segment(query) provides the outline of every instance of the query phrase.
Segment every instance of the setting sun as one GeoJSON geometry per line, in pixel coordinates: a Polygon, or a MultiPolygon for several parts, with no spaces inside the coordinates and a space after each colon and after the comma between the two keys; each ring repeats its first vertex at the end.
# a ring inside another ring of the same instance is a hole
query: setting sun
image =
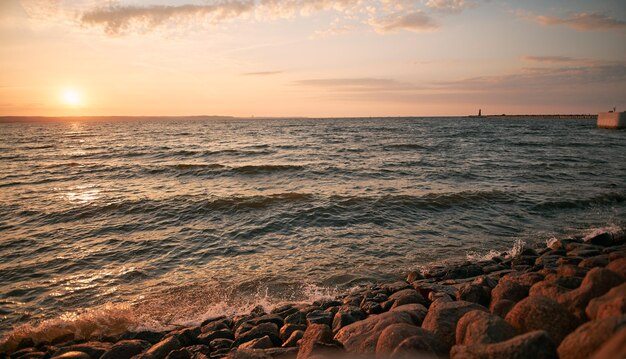
{"type": "Polygon", "coordinates": [[[79,106],[81,103],[81,97],[80,93],[73,89],[66,89],[62,94],[62,100],[65,105],[73,107],[79,106]]]}

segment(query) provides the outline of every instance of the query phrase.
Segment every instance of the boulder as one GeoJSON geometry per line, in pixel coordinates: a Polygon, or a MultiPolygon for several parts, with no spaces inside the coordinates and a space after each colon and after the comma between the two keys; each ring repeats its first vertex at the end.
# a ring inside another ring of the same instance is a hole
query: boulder
{"type": "Polygon", "coordinates": [[[285,323],[294,324],[306,324],[306,314],[302,312],[298,311],[298,312],[288,315],[284,320],[285,323]]]}
{"type": "Polygon", "coordinates": [[[198,336],[197,340],[201,343],[205,345],[209,345],[213,340],[218,339],[226,339],[233,340],[235,339],[234,335],[230,329],[221,329],[203,333],[198,336]]]}
{"type": "Polygon", "coordinates": [[[250,341],[244,343],[239,346],[240,349],[266,349],[270,348],[274,346],[272,341],[267,335],[260,338],[257,338],[250,341]]]}
{"type": "Polygon", "coordinates": [[[420,352],[424,352],[428,353],[432,351],[438,354],[446,354],[445,345],[431,333],[424,329],[410,324],[392,324],[384,329],[379,338],[376,347],[376,356],[384,358],[399,356],[400,350],[404,354],[420,352]],[[410,349],[407,342],[398,352],[397,349],[407,338],[416,338],[411,342],[413,343],[410,349]],[[417,341],[422,343],[418,346],[415,345],[417,341]],[[428,344],[426,347],[422,344],[428,344]]]}
{"type": "Polygon", "coordinates": [[[395,307],[390,310],[393,312],[406,312],[413,317],[413,321],[417,326],[422,325],[423,321],[426,316],[428,311],[426,307],[420,304],[416,303],[407,304],[395,307]]]}
{"type": "Polygon", "coordinates": [[[506,321],[520,333],[525,333],[537,330],[544,330],[549,334],[554,343],[558,345],[567,335],[576,329],[580,322],[577,317],[569,312],[555,301],[546,297],[538,296],[531,296],[517,303],[506,316],[506,321]]]}
{"type": "Polygon", "coordinates": [[[405,339],[397,345],[389,357],[396,359],[418,359],[422,358],[426,359],[437,358],[444,358],[448,356],[448,351],[445,344],[438,338],[431,333],[425,330],[416,335],[405,339]]]}
{"type": "Polygon", "coordinates": [[[170,336],[165,338],[158,343],[149,348],[145,353],[145,357],[149,358],[158,359],[163,359],[172,351],[182,348],[182,344],[181,343],[176,336],[170,336]]]}
{"type": "Polygon", "coordinates": [[[512,338],[517,334],[516,330],[500,317],[481,310],[474,310],[463,315],[457,324],[456,333],[456,344],[463,345],[488,344],[500,342],[508,340],[512,338]]]}
{"type": "Polygon", "coordinates": [[[470,263],[472,264],[467,264],[459,266],[454,266],[448,269],[443,277],[445,279],[460,279],[473,277],[485,274],[482,267],[476,264],[470,263]]]}
{"type": "Polygon", "coordinates": [[[605,343],[601,346],[599,350],[595,352],[591,359],[607,359],[622,358],[626,358],[626,328],[622,328],[605,343]]]}
{"type": "Polygon", "coordinates": [[[235,338],[233,345],[238,346],[243,343],[259,338],[266,336],[270,338],[275,346],[280,346],[282,343],[279,336],[279,331],[277,325],[274,323],[267,322],[258,325],[249,330],[242,332],[238,333],[235,338]]]}
{"type": "Polygon", "coordinates": [[[373,315],[361,321],[358,321],[343,328],[335,335],[334,339],[342,344],[347,352],[354,354],[361,355],[371,354],[375,352],[376,344],[381,333],[388,326],[394,324],[411,324],[415,325],[414,318],[409,313],[402,311],[388,312],[378,315],[373,315]]]}
{"type": "Polygon", "coordinates": [[[605,267],[608,269],[614,272],[619,275],[626,280],[626,258],[619,258],[617,259],[612,261],[605,267]]]}
{"type": "Polygon", "coordinates": [[[448,349],[455,343],[456,329],[457,323],[462,316],[468,312],[475,310],[487,311],[487,309],[477,304],[463,301],[458,301],[454,302],[443,302],[436,305],[432,304],[422,324],[423,328],[430,331],[442,340],[448,349]]]}
{"type": "Polygon", "coordinates": [[[313,324],[308,327],[300,341],[299,349],[297,359],[305,359],[317,354],[324,353],[336,353],[338,349],[333,340],[333,334],[329,326],[322,324],[313,324]]]}
{"type": "Polygon", "coordinates": [[[577,266],[571,265],[561,265],[556,268],[556,273],[558,276],[565,277],[579,277],[583,278],[587,273],[589,270],[586,268],[582,268],[577,266]]]}
{"type": "Polygon", "coordinates": [[[55,359],[93,359],[89,355],[83,352],[77,351],[69,351],[57,356],[52,357],[55,359]]]}
{"type": "Polygon", "coordinates": [[[482,305],[486,307],[489,306],[491,299],[491,292],[492,288],[485,286],[472,283],[466,283],[460,286],[456,294],[456,299],[462,301],[466,301],[476,303],[482,305]]]}
{"type": "Polygon", "coordinates": [[[298,342],[304,335],[304,331],[300,330],[297,330],[292,333],[290,337],[285,340],[282,346],[283,347],[296,347],[298,342]]]}
{"type": "Polygon", "coordinates": [[[585,310],[590,301],[595,298],[604,295],[612,288],[619,285],[625,280],[610,270],[603,268],[594,268],[587,273],[580,287],[567,293],[561,295],[558,301],[563,305],[571,312],[584,321],[586,318],[585,310]]]}
{"type": "Polygon", "coordinates": [[[583,259],[578,265],[578,266],[582,268],[586,268],[590,269],[596,267],[604,267],[608,265],[609,263],[609,258],[608,254],[604,254],[600,255],[583,259]]]}
{"type": "Polygon", "coordinates": [[[268,314],[252,319],[247,322],[255,326],[256,326],[263,323],[272,323],[276,324],[279,328],[283,326],[284,322],[284,319],[280,316],[276,314],[268,314]]]}
{"type": "Polygon", "coordinates": [[[410,288],[411,289],[404,289],[396,292],[391,295],[388,300],[393,302],[392,308],[403,305],[408,304],[416,303],[426,305],[427,303],[423,296],[414,289],[410,288]]]}
{"type": "Polygon", "coordinates": [[[285,324],[280,330],[279,337],[280,335],[281,340],[285,341],[286,340],[291,336],[293,332],[298,330],[305,331],[307,327],[306,325],[285,324]]]}
{"type": "Polygon", "coordinates": [[[516,302],[506,299],[497,300],[494,304],[493,300],[490,306],[490,312],[501,317],[502,318],[506,317],[506,316],[511,309],[515,306],[516,302]]]}
{"type": "Polygon", "coordinates": [[[143,340],[123,340],[116,343],[107,351],[102,355],[100,359],[128,359],[135,355],[140,354],[147,350],[152,345],[148,342],[143,340]]]}
{"type": "Polygon", "coordinates": [[[558,347],[558,351],[560,359],[584,358],[588,358],[597,350],[612,336],[622,329],[626,327],[626,314],[618,317],[612,317],[599,320],[595,320],[584,324],[566,337],[558,347]]]}
{"type": "Polygon", "coordinates": [[[460,345],[455,345],[450,352],[450,359],[525,359],[529,358],[538,359],[558,359],[555,345],[548,334],[544,331],[536,331],[517,336],[504,342],[490,344],[460,345]]]}
{"type": "Polygon", "coordinates": [[[111,349],[112,345],[111,343],[99,342],[85,342],[87,343],[75,344],[63,347],[59,349],[55,352],[53,356],[58,356],[70,352],[81,352],[86,354],[93,358],[99,358],[106,352],[111,349]]]}
{"type": "Polygon", "coordinates": [[[332,326],[333,322],[333,314],[331,313],[326,312],[322,310],[315,310],[309,313],[308,313],[306,317],[307,325],[316,324],[323,324],[328,326],[332,326]]]}
{"type": "Polygon", "coordinates": [[[626,314],[626,283],[613,288],[602,296],[592,299],[587,306],[585,312],[588,318],[594,320],[609,317],[614,317],[626,314]]]}

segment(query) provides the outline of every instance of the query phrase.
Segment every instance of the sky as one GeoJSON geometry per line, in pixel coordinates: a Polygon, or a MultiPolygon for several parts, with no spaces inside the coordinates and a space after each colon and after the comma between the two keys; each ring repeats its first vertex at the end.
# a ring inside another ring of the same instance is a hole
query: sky
{"type": "Polygon", "coordinates": [[[626,110],[626,0],[615,0],[177,0],[0,0],[0,116],[182,115],[218,115],[248,117],[450,116],[476,114],[480,108],[486,114],[596,113],[614,108],[626,110]]]}

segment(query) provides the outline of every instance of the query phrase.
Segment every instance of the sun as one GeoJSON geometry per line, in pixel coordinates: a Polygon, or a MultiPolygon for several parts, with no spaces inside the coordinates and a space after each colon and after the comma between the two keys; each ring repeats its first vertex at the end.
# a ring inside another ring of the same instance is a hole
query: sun
{"type": "Polygon", "coordinates": [[[67,89],[62,92],[62,94],[61,99],[64,104],[71,107],[76,107],[80,105],[81,105],[82,101],[81,94],[77,91],[73,89],[67,89]]]}

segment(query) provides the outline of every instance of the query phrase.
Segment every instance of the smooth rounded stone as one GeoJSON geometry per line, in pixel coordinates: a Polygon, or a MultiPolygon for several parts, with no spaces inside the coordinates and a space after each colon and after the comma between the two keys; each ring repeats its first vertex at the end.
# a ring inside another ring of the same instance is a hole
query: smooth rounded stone
{"type": "Polygon", "coordinates": [[[284,322],[284,319],[280,316],[276,314],[267,314],[253,319],[247,322],[255,326],[265,323],[272,323],[276,324],[279,328],[283,326],[284,322]]]}
{"type": "Polygon", "coordinates": [[[55,352],[53,356],[57,356],[69,352],[81,352],[85,353],[91,357],[99,358],[107,351],[111,349],[112,345],[111,343],[103,342],[85,342],[87,343],[76,344],[67,346],[60,348],[55,352]]]}
{"type": "Polygon", "coordinates": [[[362,299],[362,297],[358,295],[350,295],[346,297],[342,301],[344,305],[355,306],[359,307],[362,299]]]}
{"type": "Polygon", "coordinates": [[[621,276],[622,278],[626,279],[626,258],[620,258],[610,262],[606,267],[606,269],[608,269],[621,276]]]}
{"type": "Polygon", "coordinates": [[[489,308],[490,308],[491,312],[499,315],[503,312],[500,309],[496,311],[496,307],[502,308],[502,304],[498,304],[500,301],[505,300],[517,302],[527,297],[529,293],[530,285],[525,285],[514,279],[508,275],[501,279],[496,287],[491,292],[491,300],[489,308]]]}
{"type": "Polygon", "coordinates": [[[242,348],[242,349],[237,348],[228,353],[226,358],[231,359],[272,359],[272,357],[263,350],[259,349],[246,349],[242,348]]]}
{"type": "Polygon", "coordinates": [[[135,355],[142,353],[148,349],[151,345],[148,341],[140,340],[123,340],[116,343],[107,351],[102,355],[100,359],[128,359],[135,355]]]}
{"type": "Polygon", "coordinates": [[[333,319],[332,329],[335,333],[344,327],[357,321],[357,319],[349,313],[340,311],[335,314],[335,315],[333,319]]]}
{"type": "Polygon", "coordinates": [[[270,313],[271,314],[276,314],[280,316],[284,320],[286,317],[299,311],[298,308],[296,308],[294,304],[286,304],[281,306],[280,306],[273,309],[270,313]]]}
{"type": "Polygon", "coordinates": [[[412,271],[407,274],[407,282],[411,283],[417,280],[424,279],[424,277],[420,272],[416,271],[412,271]]]}
{"type": "Polygon", "coordinates": [[[431,333],[425,330],[419,334],[405,339],[397,345],[389,357],[395,359],[417,359],[446,358],[448,355],[448,351],[445,344],[438,338],[431,333]]]}
{"type": "Polygon", "coordinates": [[[430,292],[442,292],[448,294],[452,298],[454,298],[456,294],[456,288],[452,286],[435,283],[414,282],[413,285],[414,289],[420,293],[424,298],[429,297],[430,292]]]}
{"type": "Polygon", "coordinates": [[[316,324],[323,324],[328,326],[332,326],[333,318],[333,314],[320,310],[315,310],[306,315],[307,325],[316,324]]]}
{"type": "Polygon", "coordinates": [[[392,324],[384,329],[380,335],[376,347],[376,356],[384,358],[391,356],[402,342],[409,338],[416,337],[420,338],[424,341],[432,344],[431,350],[432,349],[438,353],[445,353],[445,346],[438,338],[428,331],[422,328],[409,324],[392,324]]]}
{"type": "Polygon", "coordinates": [[[171,352],[167,355],[165,359],[192,359],[193,354],[188,351],[187,349],[183,348],[181,349],[175,350],[171,352]]]}
{"type": "Polygon", "coordinates": [[[394,324],[410,324],[415,325],[413,316],[406,312],[402,311],[392,311],[377,315],[373,315],[363,320],[358,321],[343,328],[335,335],[334,339],[342,344],[348,353],[357,354],[370,354],[374,353],[378,338],[384,329],[388,326],[394,324]]]}
{"type": "Polygon", "coordinates": [[[288,315],[284,320],[284,324],[306,324],[306,316],[307,315],[302,312],[298,311],[298,312],[288,315]]]}
{"type": "Polygon", "coordinates": [[[622,358],[626,358],[626,328],[622,328],[597,350],[591,358],[592,359],[607,359],[622,358]]]}
{"type": "Polygon", "coordinates": [[[323,299],[314,302],[313,305],[319,306],[322,310],[325,310],[332,307],[336,307],[341,305],[342,303],[339,301],[331,299],[323,299]]]}
{"type": "Polygon", "coordinates": [[[216,331],[225,329],[229,330],[232,328],[228,325],[228,321],[225,319],[223,320],[217,320],[206,324],[202,326],[201,327],[201,332],[204,333],[216,331]]]}
{"type": "Polygon", "coordinates": [[[222,329],[200,334],[197,339],[201,344],[209,345],[213,340],[218,339],[225,339],[234,340],[235,338],[233,332],[229,329],[222,329]]]}
{"type": "Polygon", "coordinates": [[[423,276],[427,279],[434,278],[440,278],[444,276],[447,272],[449,268],[442,266],[436,266],[425,269],[423,272],[423,276]]]}
{"type": "Polygon", "coordinates": [[[149,358],[159,359],[163,359],[172,351],[182,348],[183,346],[177,337],[178,336],[169,336],[160,341],[159,343],[155,344],[151,347],[145,352],[145,356],[149,358]]]}
{"type": "Polygon", "coordinates": [[[498,316],[479,310],[475,310],[467,313],[461,317],[457,324],[456,333],[456,344],[463,345],[488,344],[500,342],[508,340],[517,335],[516,330],[504,320],[498,316]]]}
{"type": "Polygon", "coordinates": [[[588,249],[579,247],[567,253],[567,257],[568,256],[582,257],[585,258],[597,256],[602,254],[601,250],[597,249],[588,249]]]}
{"type": "Polygon", "coordinates": [[[333,342],[333,334],[329,326],[322,324],[313,324],[308,327],[300,341],[297,359],[305,359],[319,353],[336,353],[337,349],[333,342]]]}
{"type": "Polygon", "coordinates": [[[173,331],[165,335],[167,336],[165,337],[176,336],[180,342],[182,346],[189,346],[198,343],[198,336],[202,333],[200,327],[190,327],[188,328],[184,328],[179,330],[173,331]]]}
{"type": "Polygon", "coordinates": [[[590,301],[595,298],[603,295],[609,291],[610,289],[623,283],[625,280],[615,273],[605,268],[594,268],[587,273],[580,287],[567,293],[563,294],[559,297],[559,302],[563,305],[572,313],[581,319],[586,319],[585,309],[590,301]]]}
{"type": "Polygon", "coordinates": [[[462,316],[468,312],[475,310],[487,311],[488,310],[484,307],[474,303],[462,301],[458,301],[454,302],[446,302],[434,305],[431,305],[425,318],[422,324],[423,328],[430,331],[442,340],[449,349],[455,343],[456,329],[457,323],[462,316]]]}
{"type": "Polygon", "coordinates": [[[560,266],[561,265],[577,265],[585,259],[581,257],[562,257],[557,260],[556,264],[560,266]]]}
{"type": "Polygon", "coordinates": [[[450,359],[526,359],[530,358],[537,359],[558,359],[555,345],[549,336],[545,331],[535,331],[526,334],[520,335],[506,341],[492,344],[460,345],[455,345],[450,352],[450,359]]]}
{"type": "Polygon", "coordinates": [[[297,346],[298,342],[304,335],[304,331],[302,330],[295,330],[290,336],[290,337],[285,340],[282,346],[283,347],[293,347],[297,346]]]}
{"type": "Polygon", "coordinates": [[[296,358],[298,352],[298,348],[290,347],[286,348],[273,348],[265,349],[264,352],[268,355],[274,359],[292,359],[296,358]]]}
{"type": "Polygon", "coordinates": [[[421,294],[411,287],[410,289],[404,289],[396,292],[389,296],[389,301],[393,301],[392,308],[406,304],[416,303],[425,305],[428,303],[421,294]]]}
{"type": "Polygon", "coordinates": [[[492,264],[494,265],[490,265],[483,267],[483,270],[485,274],[489,274],[491,273],[500,271],[508,269],[509,268],[501,264],[492,264]]]}
{"type": "Polygon", "coordinates": [[[238,346],[242,343],[244,343],[264,336],[268,336],[272,341],[275,346],[279,346],[282,344],[281,340],[279,336],[279,331],[277,325],[274,323],[267,322],[258,325],[249,330],[241,333],[235,336],[235,340],[232,346],[238,346]]]}
{"type": "MultiPolygon", "coordinates": [[[[396,281],[396,282],[385,284],[380,287],[385,290],[389,293],[393,293],[406,289],[412,289],[412,287],[408,282],[404,281],[396,281]]],[[[409,281],[410,282],[422,278],[417,278],[417,273],[416,271],[413,275],[414,279],[409,281]]],[[[411,275],[411,273],[408,274],[411,275]]]]}
{"type": "Polygon", "coordinates": [[[443,277],[445,279],[457,279],[468,278],[478,276],[484,274],[483,268],[476,264],[466,264],[459,266],[455,266],[448,269],[443,277]]]}
{"type": "Polygon", "coordinates": [[[58,359],[91,359],[91,357],[87,354],[83,352],[77,351],[70,351],[57,356],[52,357],[58,359]]]}
{"type": "Polygon", "coordinates": [[[307,327],[308,326],[304,325],[285,324],[280,330],[279,335],[280,339],[284,341],[290,337],[293,332],[298,330],[305,331],[307,327]]]}
{"type": "Polygon", "coordinates": [[[507,314],[505,320],[520,333],[525,333],[537,330],[545,330],[557,345],[570,333],[576,329],[580,322],[578,318],[568,311],[555,301],[546,297],[540,296],[531,296],[517,303],[507,314]]]}
{"type": "Polygon", "coordinates": [[[428,299],[431,303],[437,301],[445,301],[450,302],[455,300],[448,294],[443,292],[437,292],[433,291],[428,294],[428,299]]]}
{"type": "Polygon", "coordinates": [[[489,306],[491,299],[491,292],[492,288],[485,286],[472,283],[467,283],[460,286],[456,294],[456,299],[475,303],[482,305],[486,307],[489,306]]]}
{"type": "Polygon", "coordinates": [[[582,268],[577,266],[571,265],[561,265],[556,268],[556,273],[558,276],[567,277],[579,277],[583,278],[588,272],[589,270],[586,268],[582,268]]]}
{"type": "Polygon", "coordinates": [[[122,335],[120,339],[125,340],[144,340],[150,342],[151,344],[155,344],[161,341],[164,337],[164,333],[160,332],[150,331],[141,331],[137,332],[127,332],[122,335]]]}
{"type": "Polygon", "coordinates": [[[274,346],[272,340],[267,335],[260,338],[257,338],[239,345],[239,348],[244,349],[265,349],[270,348],[274,346]]]}
{"type": "Polygon", "coordinates": [[[384,312],[384,310],[380,303],[375,302],[371,301],[367,301],[369,302],[366,302],[361,305],[361,309],[368,314],[379,314],[384,312]]]}
{"type": "Polygon", "coordinates": [[[490,306],[490,312],[495,315],[502,317],[500,318],[505,318],[509,311],[515,306],[516,302],[506,299],[501,299],[494,303],[493,300],[490,306]]]}
{"type": "Polygon", "coordinates": [[[626,327],[626,314],[618,317],[613,317],[587,322],[578,328],[564,339],[558,348],[559,357],[562,359],[588,358],[597,350],[612,336],[622,329],[626,327]]]}
{"type": "Polygon", "coordinates": [[[626,282],[610,290],[602,296],[592,299],[587,306],[585,312],[588,318],[592,320],[603,319],[601,318],[620,316],[626,313],[626,282]]]}
{"type": "Polygon", "coordinates": [[[210,342],[209,347],[211,351],[215,351],[221,349],[229,349],[231,348],[234,341],[234,340],[223,338],[217,338],[219,339],[215,339],[210,342]]]}
{"type": "Polygon", "coordinates": [[[559,255],[545,254],[543,255],[538,257],[535,261],[535,265],[538,265],[546,267],[556,267],[557,265],[557,261],[562,257],[559,255]]]}
{"type": "Polygon", "coordinates": [[[626,246],[625,248],[617,251],[611,252],[609,254],[609,259],[611,262],[621,258],[626,258],[626,246]]]}
{"type": "Polygon", "coordinates": [[[34,340],[30,337],[25,337],[20,340],[16,348],[16,351],[18,351],[22,349],[35,347],[36,344],[35,344],[34,340]]]}
{"type": "Polygon", "coordinates": [[[609,257],[607,254],[603,254],[601,255],[600,255],[583,259],[578,265],[578,266],[582,268],[586,268],[590,269],[596,267],[606,267],[609,263],[609,257]]]}
{"type": "Polygon", "coordinates": [[[522,255],[515,257],[512,261],[512,265],[515,266],[522,265],[526,265],[530,266],[534,265],[536,260],[539,257],[536,255],[522,255]]]}
{"type": "Polygon", "coordinates": [[[610,246],[614,244],[612,234],[609,232],[604,232],[591,237],[586,239],[586,242],[594,245],[603,246],[610,246]]]}
{"type": "Polygon", "coordinates": [[[422,325],[423,321],[427,314],[428,309],[424,305],[416,303],[410,303],[412,304],[407,304],[396,307],[390,310],[393,312],[407,312],[412,318],[414,323],[419,326],[422,325]]]}

